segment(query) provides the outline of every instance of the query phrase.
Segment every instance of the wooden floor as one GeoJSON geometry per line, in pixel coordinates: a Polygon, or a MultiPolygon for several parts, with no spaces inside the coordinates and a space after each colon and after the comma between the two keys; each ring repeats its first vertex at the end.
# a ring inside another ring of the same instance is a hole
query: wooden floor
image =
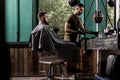
{"type": "Polygon", "coordinates": [[[10,80],[48,80],[44,78],[46,77],[11,77],[10,80]]]}
{"type": "MultiPolygon", "coordinates": [[[[93,77],[94,76],[78,76],[74,79],[73,78],[73,76],[65,77],[55,76],[55,80],[90,80],[94,80],[93,77]]],[[[24,76],[26,77],[20,77],[16,76],[18,77],[10,77],[10,80],[48,80],[47,77],[40,77],[38,76],[28,77],[24,76]]]]}
{"type": "MultiPolygon", "coordinates": [[[[47,78],[45,77],[11,77],[10,80],[47,80],[47,78]]],[[[54,80],[94,80],[94,79],[89,77],[87,78],[88,77],[84,78],[74,79],[68,79],[64,78],[58,79],[60,78],[54,80]]]]}

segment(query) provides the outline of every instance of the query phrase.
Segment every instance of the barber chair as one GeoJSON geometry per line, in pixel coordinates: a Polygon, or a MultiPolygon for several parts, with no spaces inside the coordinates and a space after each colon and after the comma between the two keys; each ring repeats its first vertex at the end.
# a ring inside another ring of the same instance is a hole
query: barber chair
{"type": "Polygon", "coordinates": [[[107,59],[106,69],[105,73],[106,71],[106,76],[104,76],[101,74],[102,75],[95,74],[94,79],[95,80],[120,80],[120,61],[119,63],[120,59],[120,56],[118,55],[109,55],[107,59]]]}
{"type": "Polygon", "coordinates": [[[64,63],[64,60],[55,55],[48,55],[46,56],[40,57],[39,62],[41,64],[43,64],[47,66],[46,73],[46,77],[43,79],[48,80],[57,80],[55,79],[60,80],[67,80],[65,79],[70,80],[75,80],[75,79],[74,75],[69,75],[67,74],[67,70],[64,63]],[[54,70],[55,65],[59,65],[60,66],[61,74],[60,76],[56,76],[54,70]]]}

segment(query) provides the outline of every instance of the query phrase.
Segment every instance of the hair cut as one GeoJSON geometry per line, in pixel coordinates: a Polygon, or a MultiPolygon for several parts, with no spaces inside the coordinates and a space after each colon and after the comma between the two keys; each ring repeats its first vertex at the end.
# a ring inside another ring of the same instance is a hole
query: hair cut
{"type": "Polygon", "coordinates": [[[74,6],[83,7],[85,6],[81,3],[79,3],[74,6]]]}
{"type": "Polygon", "coordinates": [[[38,16],[38,19],[48,13],[46,12],[39,12],[37,16],[38,16]]]}

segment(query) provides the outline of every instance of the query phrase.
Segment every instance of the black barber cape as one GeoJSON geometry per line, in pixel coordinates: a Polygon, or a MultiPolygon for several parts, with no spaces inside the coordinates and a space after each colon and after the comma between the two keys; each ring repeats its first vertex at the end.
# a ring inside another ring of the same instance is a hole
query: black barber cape
{"type": "Polygon", "coordinates": [[[38,24],[35,28],[31,33],[29,40],[29,46],[32,50],[33,51],[39,51],[41,49],[47,51],[60,57],[67,61],[76,62],[80,61],[79,60],[79,52],[77,48],[77,45],[71,42],[65,41],[58,36],[55,32],[45,25],[41,24],[38,24]]]}

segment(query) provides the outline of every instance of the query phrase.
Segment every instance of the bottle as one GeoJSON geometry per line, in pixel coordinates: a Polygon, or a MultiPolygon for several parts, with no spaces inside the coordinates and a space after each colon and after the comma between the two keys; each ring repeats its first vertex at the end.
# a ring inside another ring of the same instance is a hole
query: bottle
{"type": "Polygon", "coordinates": [[[108,28],[105,28],[104,31],[104,36],[108,36],[108,28]]]}
{"type": "Polygon", "coordinates": [[[98,34],[98,38],[102,38],[102,34],[103,34],[102,30],[100,29],[98,34]]]}

